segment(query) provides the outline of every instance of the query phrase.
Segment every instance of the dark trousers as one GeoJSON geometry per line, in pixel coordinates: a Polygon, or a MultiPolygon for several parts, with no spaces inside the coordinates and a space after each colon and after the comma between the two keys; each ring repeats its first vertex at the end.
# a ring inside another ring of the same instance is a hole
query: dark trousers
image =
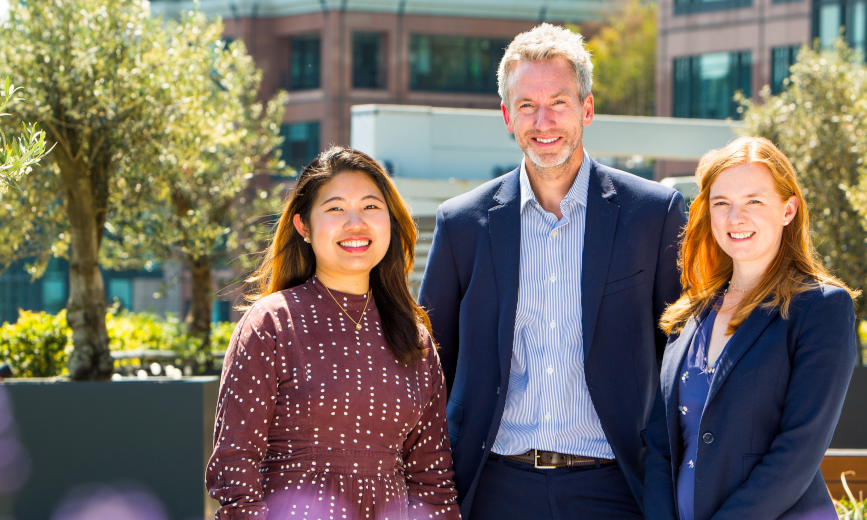
{"type": "Polygon", "coordinates": [[[482,470],[468,520],[506,520],[510,519],[533,520],[640,520],[644,518],[621,470],[616,463],[604,465],[598,468],[592,466],[586,467],[547,469],[537,469],[531,464],[508,460],[501,457],[497,460],[489,459],[482,470]]]}

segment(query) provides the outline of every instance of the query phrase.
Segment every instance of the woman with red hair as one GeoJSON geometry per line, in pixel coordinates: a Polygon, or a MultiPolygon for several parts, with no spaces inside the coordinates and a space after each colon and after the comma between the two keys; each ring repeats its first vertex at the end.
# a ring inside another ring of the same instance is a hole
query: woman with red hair
{"type": "Polygon", "coordinates": [[[791,163],[768,139],[745,136],[703,157],[696,173],[701,192],[691,206],[681,245],[682,296],[667,308],[659,325],[670,336],[661,367],[661,398],[655,421],[648,426],[645,507],[648,518],[689,520],[802,519],[837,519],[819,468],[837,423],[856,358],[854,298],[859,294],[828,273],[817,261],[809,231],[808,210],[791,163]]]}

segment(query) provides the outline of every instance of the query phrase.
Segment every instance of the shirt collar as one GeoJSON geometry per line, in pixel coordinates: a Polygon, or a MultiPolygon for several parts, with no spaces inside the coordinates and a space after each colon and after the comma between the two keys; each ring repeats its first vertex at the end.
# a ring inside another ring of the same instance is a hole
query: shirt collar
{"type": "MultiPolygon", "coordinates": [[[[570,189],[561,204],[565,203],[576,202],[585,207],[587,206],[587,202],[589,186],[589,176],[591,159],[585,148],[583,153],[583,157],[580,169],[570,189]]],[[[538,202],[531,186],[529,180],[525,165],[526,161],[526,156],[521,163],[519,176],[520,190],[520,207],[522,212],[528,203],[538,204],[538,202]]]]}

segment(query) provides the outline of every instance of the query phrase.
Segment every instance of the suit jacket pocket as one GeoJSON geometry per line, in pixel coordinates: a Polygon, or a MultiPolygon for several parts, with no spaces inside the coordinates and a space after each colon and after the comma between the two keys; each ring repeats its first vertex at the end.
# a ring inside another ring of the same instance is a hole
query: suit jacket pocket
{"type": "Polygon", "coordinates": [[[605,286],[603,296],[605,296],[626,290],[644,283],[645,281],[645,271],[643,270],[628,277],[608,283],[605,286]]]}
{"type": "Polygon", "coordinates": [[[454,449],[460,437],[462,426],[463,405],[456,401],[449,400],[447,404],[447,420],[451,447],[454,449]]]}

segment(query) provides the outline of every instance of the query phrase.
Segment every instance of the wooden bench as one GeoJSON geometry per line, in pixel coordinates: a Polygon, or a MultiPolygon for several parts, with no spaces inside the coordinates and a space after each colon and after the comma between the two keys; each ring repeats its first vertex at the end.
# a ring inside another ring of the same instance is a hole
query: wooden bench
{"type": "Polygon", "coordinates": [[[847,475],[846,480],[849,487],[856,499],[863,500],[860,495],[867,499],[867,449],[828,449],[821,465],[821,471],[832,497],[838,500],[847,497],[840,478],[842,472],[854,471],[855,475],[847,475]]]}

